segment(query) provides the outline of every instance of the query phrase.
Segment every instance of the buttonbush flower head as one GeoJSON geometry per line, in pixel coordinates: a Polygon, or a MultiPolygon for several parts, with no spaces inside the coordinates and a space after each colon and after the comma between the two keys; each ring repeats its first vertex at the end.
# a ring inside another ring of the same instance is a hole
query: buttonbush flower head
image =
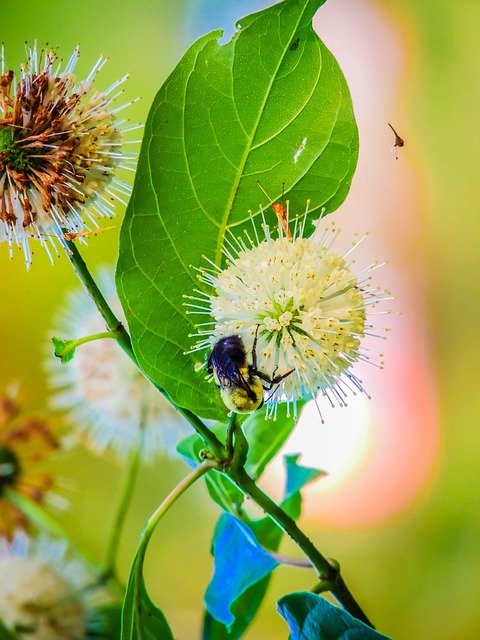
{"type": "Polygon", "coordinates": [[[113,217],[115,200],[123,201],[122,194],[129,195],[130,187],[114,178],[115,171],[133,161],[122,150],[123,133],[127,130],[125,123],[117,120],[117,114],[125,106],[113,108],[113,103],[122,92],[116,90],[126,80],[126,76],[102,92],[93,88],[96,76],[107,60],[101,57],[85,80],[78,82],[73,72],[80,54],[78,46],[63,69],[54,50],[37,51],[36,45],[31,49],[27,49],[27,59],[17,80],[13,70],[6,70],[2,51],[0,83],[0,241],[7,241],[12,254],[12,245],[18,245],[23,251],[27,267],[31,264],[32,253],[30,243],[32,239],[39,241],[51,258],[58,242],[65,243],[65,234],[76,233],[89,228],[89,223],[97,226],[96,217],[113,217]]]}
{"type": "Polygon", "coordinates": [[[86,566],[78,560],[70,556],[67,545],[62,541],[57,541],[44,537],[29,539],[25,534],[18,534],[12,542],[8,543],[4,540],[0,542],[0,618],[5,626],[21,640],[82,640],[95,637],[103,637],[102,621],[99,611],[95,610],[105,598],[102,594],[91,590],[94,579],[86,566]]]}
{"type": "MultiPolygon", "coordinates": [[[[162,452],[174,455],[176,445],[187,432],[187,423],[182,419],[168,402],[138,370],[113,339],[102,339],[85,343],[77,348],[73,360],[64,365],[49,353],[45,363],[53,391],[51,400],[54,407],[66,411],[78,439],[97,452],[109,450],[121,458],[125,458],[140,446],[143,459],[147,460],[162,452]]],[[[95,305],[82,288],[71,291],[57,319],[53,335],[71,338],[80,338],[105,331],[105,325],[95,305]]],[[[124,320],[120,303],[116,295],[113,276],[107,268],[101,271],[98,280],[101,288],[109,304],[119,319],[124,320]]]]}
{"type": "Polygon", "coordinates": [[[356,362],[363,360],[382,366],[378,355],[366,350],[361,344],[365,336],[375,331],[366,316],[381,300],[389,298],[388,293],[372,286],[369,273],[379,266],[376,262],[358,274],[354,273],[348,257],[353,247],[338,252],[334,248],[340,233],[332,224],[310,238],[303,237],[304,223],[297,220],[292,234],[287,226],[287,234],[279,227],[278,238],[272,235],[268,226],[264,222],[265,239],[236,239],[231,233],[226,237],[224,251],[227,265],[223,269],[211,262],[211,268],[199,268],[199,278],[213,293],[198,290],[190,305],[191,313],[210,314],[214,320],[200,325],[198,349],[212,348],[218,340],[235,334],[242,338],[247,354],[251,353],[255,335],[257,339],[256,354],[258,371],[277,379],[291,371],[272,391],[266,393],[267,415],[276,415],[277,405],[282,401],[295,404],[297,399],[315,398],[319,390],[334,405],[344,406],[349,393],[365,392],[361,382],[351,369],[356,362]]]}
{"type": "Polygon", "coordinates": [[[11,539],[16,529],[25,528],[28,523],[27,515],[15,504],[15,494],[41,504],[55,502],[52,490],[55,480],[51,474],[41,468],[51,452],[59,448],[59,443],[46,422],[38,417],[23,417],[12,393],[7,393],[0,400],[0,537],[11,539]]]}

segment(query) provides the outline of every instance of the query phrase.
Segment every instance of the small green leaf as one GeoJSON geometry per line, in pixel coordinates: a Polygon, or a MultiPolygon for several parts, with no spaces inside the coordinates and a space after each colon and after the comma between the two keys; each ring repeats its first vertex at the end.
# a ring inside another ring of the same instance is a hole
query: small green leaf
{"type": "Polygon", "coordinates": [[[286,621],[289,627],[292,640],[390,640],[384,635],[379,633],[355,618],[345,611],[331,604],[321,596],[308,592],[299,592],[286,595],[277,602],[277,611],[286,621]]]}
{"type": "Polygon", "coordinates": [[[0,620],[0,636],[1,640],[21,640],[18,636],[5,625],[1,619],[0,620]]]}
{"type": "Polygon", "coordinates": [[[75,354],[75,347],[72,348],[71,345],[78,341],[72,340],[56,337],[52,337],[51,339],[54,346],[54,354],[56,357],[61,359],[62,364],[67,363],[73,359],[75,354]]]}
{"type": "Polygon", "coordinates": [[[174,640],[173,634],[163,613],[150,599],[146,590],[142,574],[142,568],[139,561],[139,550],[137,550],[130,573],[125,597],[122,610],[122,627],[121,640],[174,640]]]}
{"type": "Polygon", "coordinates": [[[234,623],[235,617],[232,611],[232,605],[247,589],[272,572],[279,564],[258,542],[248,526],[230,514],[223,514],[217,524],[215,531],[213,545],[215,564],[214,574],[205,594],[205,604],[210,614],[228,627],[234,623]]]}
{"type": "MultiPolygon", "coordinates": [[[[312,18],[323,0],[286,0],[240,21],[240,27],[226,45],[218,44],[219,30],[204,36],[191,46],[156,96],[147,121],[133,192],[121,231],[117,286],[129,325],[136,356],[145,373],[170,395],[174,402],[206,418],[225,420],[226,411],[214,386],[195,370],[208,356],[197,352],[186,354],[195,344],[196,323],[208,318],[187,313],[182,295],[192,295],[200,285],[193,267],[207,266],[206,258],[220,265],[226,229],[234,227],[240,235],[253,224],[260,230],[262,219],[259,203],[269,206],[257,182],[277,201],[281,198],[283,184],[293,213],[303,213],[308,198],[311,212],[334,211],[348,194],[358,155],[358,137],[349,91],[337,62],[312,29],[312,18]]],[[[266,211],[267,222],[277,224],[273,212],[266,211]]]]}
{"type": "Polygon", "coordinates": [[[271,574],[269,574],[250,587],[232,604],[230,609],[234,617],[234,621],[232,625],[228,627],[210,615],[208,611],[205,612],[202,636],[202,640],[238,640],[244,637],[244,633],[246,629],[252,621],[266,593],[270,580],[271,574]]]}
{"type": "Polygon", "coordinates": [[[28,521],[35,525],[39,530],[47,532],[55,537],[64,538],[68,537],[65,531],[57,521],[35,501],[14,490],[3,487],[2,490],[4,496],[14,505],[27,516],[28,521]]]}
{"type": "Polygon", "coordinates": [[[303,487],[317,479],[326,475],[326,472],[319,470],[315,468],[307,467],[298,464],[298,460],[301,458],[300,454],[285,455],[286,477],[285,495],[284,498],[285,500],[298,493],[303,487]]]}

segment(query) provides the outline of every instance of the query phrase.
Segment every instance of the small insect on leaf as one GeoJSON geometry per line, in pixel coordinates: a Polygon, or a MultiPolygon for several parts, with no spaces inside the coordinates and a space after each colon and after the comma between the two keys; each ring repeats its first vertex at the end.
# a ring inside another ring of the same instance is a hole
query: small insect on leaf
{"type": "Polygon", "coordinates": [[[289,50],[293,52],[294,51],[298,48],[300,38],[298,38],[290,45],[289,50]]]}
{"type": "Polygon", "coordinates": [[[398,157],[397,148],[401,148],[405,146],[405,141],[401,138],[393,127],[390,123],[387,123],[389,127],[390,127],[394,134],[394,140],[395,158],[398,159],[398,157]]]}
{"type": "MultiPolygon", "coordinates": [[[[284,182],[282,185],[282,202],[280,203],[272,202],[271,205],[272,209],[278,218],[279,224],[282,228],[288,240],[292,240],[292,236],[291,232],[289,228],[289,216],[288,205],[286,208],[283,203],[284,187],[284,182]]],[[[257,184],[262,191],[267,197],[271,202],[271,199],[261,185],[257,179],[257,184]]]]}
{"type": "Polygon", "coordinates": [[[115,226],[109,226],[111,227],[100,228],[92,230],[75,232],[68,232],[63,234],[64,239],[68,241],[72,241],[77,238],[92,235],[98,234],[105,231],[110,230],[115,228],[115,226]]]}

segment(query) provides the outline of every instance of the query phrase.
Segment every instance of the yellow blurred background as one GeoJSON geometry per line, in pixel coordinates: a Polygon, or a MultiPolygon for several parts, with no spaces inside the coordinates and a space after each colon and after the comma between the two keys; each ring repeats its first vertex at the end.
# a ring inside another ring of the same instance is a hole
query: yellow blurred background
{"type": "MultiPolygon", "coordinates": [[[[385,347],[386,371],[365,373],[372,399],[368,404],[365,432],[349,432],[344,417],[331,416],[330,435],[338,420],[339,441],[315,440],[321,429],[317,422],[305,428],[310,435],[288,445],[332,452],[345,447],[354,433],[365,454],[356,449],[338,467],[343,476],[323,490],[308,489],[304,527],[324,553],[340,561],[347,582],[379,630],[398,640],[472,640],[480,634],[480,615],[477,601],[480,529],[478,407],[477,344],[480,334],[477,268],[480,228],[477,131],[480,106],[478,35],[480,27],[480,3],[470,0],[457,5],[446,0],[330,0],[318,13],[314,25],[340,62],[350,85],[360,129],[361,154],[351,193],[337,217],[345,230],[370,231],[366,250],[391,262],[377,278],[398,296],[392,308],[402,313],[388,321],[392,329],[385,347]],[[406,141],[395,160],[392,134],[386,123],[390,121],[406,141]]],[[[81,1],[31,0],[21,5],[3,5],[0,40],[4,41],[7,67],[17,70],[25,58],[23,42],[54,45],[66,60],[77,43],[82,47],[77,76],[86,76],[101,53],[110,57],[95,85],[104,89],[128,71],[126,98],[143,97],[128,113],[130,120],[144,122],[154,94],[187,47],[202,32],[229,24],[251,10],[267,6],[269,2],[202,0],[81,1]]],[[[2,352],[1,388],[18,381],[24,406],[45,413],[47,389],[42,365],[52,322],[66,291],[77,283],[64,256],[51,265],[40,249],[28,274],[19,251],[10,261],[7,246],[0,247],[0,272],[2,352]]],[[[154,537],[148,559],[148,585],[153,599],[164,610],[178,640],[199,638],[202,597],[211,572],[210,538],[218,512],[199,485],[182,498],[161,524],[154,537]]],[[[70,512],[58,515],[77,543],[99,562],[106,543],[113,496],[122,479],[121,468],[78,447],[55,462],[55,471],[72,482],[70,512]]],[[[187,471],[185,464],[159,457],[150,468],[142,468],[119,557],[120,572],[125,578],[142,527],[156,505],[187,471]]],[[[287,638],[286,624],[275,614],[275,600],[286,592],[311,587],[312,577],[293,569],[278,570],[257,621],[245,636],[249,640],[287,638]]],[[[83,254],[90,266],[114,262],[122,211],[113,230],[91,239],[83,254]]],[[[355,422],[363,408],[354,404],[346,422],[355,422]]],[[[268,478],[273,493],[279,480],[273,471],[268,478]]],[[[294,555],[297,551],[287,542],[283,550],[294,555]]]]}

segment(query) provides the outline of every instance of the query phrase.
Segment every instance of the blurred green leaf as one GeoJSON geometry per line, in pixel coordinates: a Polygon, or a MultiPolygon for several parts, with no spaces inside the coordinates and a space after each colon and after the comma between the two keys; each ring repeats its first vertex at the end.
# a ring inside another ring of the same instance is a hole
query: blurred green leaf
{"type": "Polygon", "coordinates": [[[14,633],[7,627],[5,625],[1,619],[0,620],[0,636],[1,640],[20,640],[19,636],[14,633]]]}
{"type": "MultiPolygon", "coordinates": [[[[242,232],[252,210],[253,225],[261,226],[259,200],[265,200],[257,185],[258,180],[274,200],[280,198],[283,186],[294,213],[303,212],[307,198],[311,200],[310,211],[333,211],[346,197],[356,164],[358,148],[357,131],[347,84],[336,62],[312,29],[312,17],[323,0],[286,0],[240,21],[240,27],[228,44],[218,45],[219,30],[204,36],[192,45],[158,93],[148,117],[134,188],[122,228],[116,285],[127,317],[137,358],[147,375],[168,392],[174,402],[206,418],[225,419],[226,411],[214,387],[194,370],[205,358],[196,354],[184,355],[195,342],[188,335],[195,331],[194,315],[187,315],[182,298],[200,285],[191,266],[206,264],[202,255],[220,265],[226,228],[236,226],[242,232]]],[[[275,224],[275,214],[267,212],[267,219],[275,224]]]]}
{"type": "Polygon", "coordinates": [[[73,359],[75,354],[75,348],[68,348],[77,340],[72,340],[56,337],[52,337],[51,339],[54,346],[55,347],[54,352],[55,357],[60,358],[62,363],[63,364],[67,363],[73,359]]]}
{"type": "Polygon", "coordinates": [[[69,538],[61,525],[40,505],[36,502],[14,490],[4,487],[2,490],[4,496],[23,513],[27,516],[29,522],[35,525],[40,531],[47,532],[55,537],[61,538],[69,538]]]}
{"type": "Polygon", "coordinates": [[[89,621],[88,628],[90,635],[86,636],[94,638],[98,637],[104,640],[118,640],[121,636],[121,620],[122,608],[120,604],[107,604],[93,610],[91,615],[93,619],[89,621]]]}
{"type": "Polygon", "coordinates": [[[291,640],[389,640],[386,636],[377,632],[352,616],[342,609],[336,607],[319,595],[309,592],[299,592],[286,595],[277,602],[277,609],[280,615],[286,620],[291,632],[291,640]]]}

